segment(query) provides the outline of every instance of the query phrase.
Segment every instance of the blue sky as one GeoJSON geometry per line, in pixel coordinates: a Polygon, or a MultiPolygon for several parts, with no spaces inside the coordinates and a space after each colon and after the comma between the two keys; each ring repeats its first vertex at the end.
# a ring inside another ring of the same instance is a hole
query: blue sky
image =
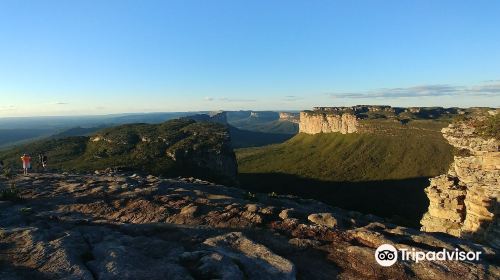
{"type": "Polygon", "coordinates": [[[66,115],[164,111],[259,109],[266,110],[305,109],[315,106],[370,104],[384,104],[404,106],[500,106],[500,1],[371,0],[361,1],[280,1],[276,0],[250,1],[227,0],[129,1],[0,0],[0,116],[66,115]]]}

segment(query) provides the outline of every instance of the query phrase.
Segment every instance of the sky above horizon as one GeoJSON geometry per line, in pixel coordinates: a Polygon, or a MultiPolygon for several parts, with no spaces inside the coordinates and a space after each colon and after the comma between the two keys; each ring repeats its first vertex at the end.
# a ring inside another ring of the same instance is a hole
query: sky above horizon
{"type": "Polygon", "coordinates": [[[442,106],[447,107],[500,106],[500,1],[371,0],[361,1],[276,1],[201,0],[143,1],[109,0],[40,1],[0,0],[0,117],[20,116],[109,114],[113,113],[218,110],[299,110],[319,106],[344,106],[360,104],[384,104],[396,106],[442,106]]]}

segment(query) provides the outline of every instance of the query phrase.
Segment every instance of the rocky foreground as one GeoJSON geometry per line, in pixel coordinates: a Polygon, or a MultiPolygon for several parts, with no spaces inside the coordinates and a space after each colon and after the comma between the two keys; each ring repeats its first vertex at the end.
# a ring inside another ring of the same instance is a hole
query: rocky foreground
{"type": "Polygon", "coordinates": [[[494,249],[443,234],[427,233],[386,223],[380,218],[330,207],[315,201],[271,194],[249,194],[239,189],[217,185],[194,179],[160,179],[156,177],[107,173],[89,175],[47,174],[18,177],[16,181],[22,201],[0,201],[0,279],[260,279],[500,279],[499,256],[494,249]],[[413,248],[426,251],[451,250],[455,249],[481,251],[483,256],[479,262],[438,261],[411,262],[402,260],[390,267],[378,266],[374,257],[375,248],[384,243],[392,244],[399,248],[413,248]]]}

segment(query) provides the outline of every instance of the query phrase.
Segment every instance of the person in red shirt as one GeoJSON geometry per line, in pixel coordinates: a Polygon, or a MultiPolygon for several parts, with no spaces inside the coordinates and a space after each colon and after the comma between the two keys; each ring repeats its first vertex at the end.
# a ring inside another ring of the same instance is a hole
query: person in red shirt
{"type": "Polygon", "coordinates": [[[23,167],[24,175],[28,175],[28,171],[30,167],[31,163],[31,157],[29,155],[25,154],[24,154],[21,158],[23,165],[23,167]]]}

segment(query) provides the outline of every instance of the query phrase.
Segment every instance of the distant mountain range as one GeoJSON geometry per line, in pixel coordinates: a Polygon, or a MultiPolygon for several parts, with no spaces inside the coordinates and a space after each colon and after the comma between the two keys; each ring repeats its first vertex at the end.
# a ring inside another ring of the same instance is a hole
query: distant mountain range
{"type": "MultiPolygon", "coordinates": [[[[212,112],[204,111],[198,112],[181,112],[122,114],[91,116],[67,116],[45,117],[28,117],[0,118],[0,148],[4,148],[37,140],[49,137],[58,138],[69,136],[86,136],[103,128],[132,123],[142,123],[155,124],[164,122],[168,120],[187,117],[199,121],[204,121],[212,112]]],[[[279,114],[275,112],[230,111],[225,113],[227,117],[224,121],[237,128],[244,130],[274,134],[272,135],[258,135],[264,137],[265,141],[259,140],[257,144],[252,144],[247,140],[243,142],[248,144],[240,144],[236,143],[236,147],[260,145],[279,142],[283,139],[288,139],[282,134],[293,134],[297,133],[298,129],[297,125],[290,122],[283,121],[279,121],[279,114]],[[254,113],[260,117],[250,117],[254,113]]]]}

